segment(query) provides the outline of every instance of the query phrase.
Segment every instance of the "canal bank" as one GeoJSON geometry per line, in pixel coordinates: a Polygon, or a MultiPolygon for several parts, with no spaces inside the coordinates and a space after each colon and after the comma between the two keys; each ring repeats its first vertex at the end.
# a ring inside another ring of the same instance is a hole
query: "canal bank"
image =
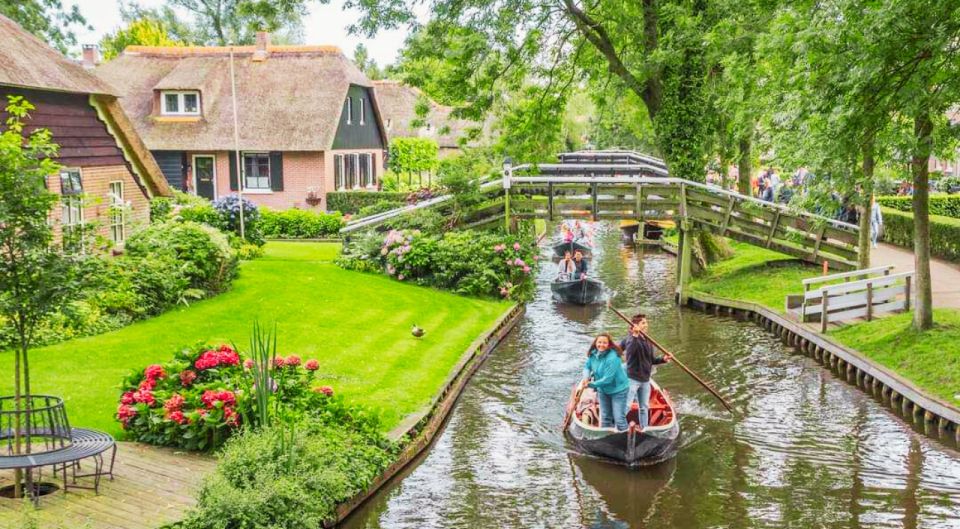
{"type": "Polygon", "coordinates": [[[622,335],[624,326],[604,307],[559,306],[550,299],[549,282],[555,271],[546,264],[538,279],[538,292],[517,325],[473,376],[432,447],[362,505],[342,524],[348,529],[402,528],[544,527],[665,528],[736,527],[953,527],[960,507],[960,454],[922,435],[869,396],[850,387],[812,359],[794,353],[780,341],[753,323],[676,306],[674,299],[675,259],[657,249],[647,251],[619,246],[617,230],[606,227],[598,236],[598,255],[590,270],[617,292],[613,304],[628,313],[644,312],[651,318],[650,334],[730,398],[738,414],[731,416],[684,373],[672,366],[662,367],[655,379],[669,390],[679,410],[683,432],[682,448],[675,460],[649,468],[630,470],[572,452],[560,430],[564,405],[579,374],[590,339],[603,330],[622,335]]]}

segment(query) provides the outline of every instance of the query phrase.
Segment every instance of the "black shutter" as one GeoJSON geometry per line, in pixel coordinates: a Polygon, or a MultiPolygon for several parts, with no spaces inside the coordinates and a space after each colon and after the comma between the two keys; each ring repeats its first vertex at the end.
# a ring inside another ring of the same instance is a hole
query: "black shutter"
{"type": "Polygon", "coordinates": [[[239,180],[237,161],[237,155],[236,151],[228,151],[229,165],[229,185],[231,191],[237,191],[239,188],[238,184],[239,180]]]}
{"type": "Polygon", "coordinates": [[[271,190],[276,191],[283,191],[283,173],[282,152],[274,151],[270,153],[270,168],[271,190]]]}

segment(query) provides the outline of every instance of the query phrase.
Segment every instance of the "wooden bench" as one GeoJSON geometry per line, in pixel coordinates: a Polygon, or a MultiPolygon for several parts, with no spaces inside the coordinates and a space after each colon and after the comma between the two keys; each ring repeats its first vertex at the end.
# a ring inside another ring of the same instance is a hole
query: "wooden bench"
{"type": "Polygon", "coordinates": [[[894,268],[892,265],[883,266],[815,277],[803,280],[802,282],[804,293],[800,296],[787,296],[786,305],[787,312],[795,314],[801,322],[819,320],[823,296],[823,289],[829,285],[815,286],[842,280],[846,283],[856,280],[867,279],[874,277],[888,276],[894,268]]]}

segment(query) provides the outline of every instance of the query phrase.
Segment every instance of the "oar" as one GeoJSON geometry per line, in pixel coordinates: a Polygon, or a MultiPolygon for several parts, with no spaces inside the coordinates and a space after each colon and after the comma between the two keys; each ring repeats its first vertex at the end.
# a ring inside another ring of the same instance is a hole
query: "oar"
{"type": "Polygon", "coordinates": [[[582,385],[578,384],[578,387],[575,393],[571,402],[568,406],[561,428],[561,431],[565,431],[571,420],[574,412],[586,385],[582,385]]]}
{"type": "MultiPolygon", "coordinates": [[[[641,335],[664,353],[670,355],[677,365],[720,401],[727,410],[732,413],[733,409],[729,403],[713,388],[694,372],[684,365],[674,354],[670,352],[644,332],[640,331],[641,335]]],[[[612,310],[632,328],[634,324],[630,319],[608,302],[608,307],[612,310]]]]}

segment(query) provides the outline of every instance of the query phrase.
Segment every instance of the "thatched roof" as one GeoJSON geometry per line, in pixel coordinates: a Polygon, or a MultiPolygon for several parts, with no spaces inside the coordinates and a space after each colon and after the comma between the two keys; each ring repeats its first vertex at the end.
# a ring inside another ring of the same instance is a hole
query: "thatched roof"
{"type": "Polygon", "coordinates": [[[9,18],[0,14],[0,85],[42,89],[63,92],[112,95],[114,92],[109,85],[88,72],[80,65],[68,59],[35,36],[26,31],[9,18]]]}
{"type": "Polygon", "coordinates": [[[374,84],[384,123],[391,123],[387,133],[389,138],[400,137],[419,137],[435,139],[441,148],[460,148],[459,140],[467,134],[467,129],[481,126],[477,123],[451,117],[453,108],[441,105],[426,97],[418,88],[393,80],[377,80],[374,84]],[[426,98],[431,110],[420,120],[430,124],[430,130],[425,130],[425,127],[414,127],[410,124],[417,120],[416,105],[420,98],[426,98]]]}
{"type": "MultiPolygon", "coordinates": [[[[233,112],[231,98],[229,47],[152,47],[130,46],[118,57],[98,67],[94,73],[118,89],[121,104],[150,150],[231,150],[234,146],[233,112]],[[174,120],[158,118],[154,110],[155,91],[164,89],[200,89],[202,118],[198,120],[174,120]]],[[[334,46],[267,46],[265,54],[254,46],[233,47],[241,147],[246,150],[314,151],[331,149],[349,86],[372,87],[371,82],[334,46]]]]}

